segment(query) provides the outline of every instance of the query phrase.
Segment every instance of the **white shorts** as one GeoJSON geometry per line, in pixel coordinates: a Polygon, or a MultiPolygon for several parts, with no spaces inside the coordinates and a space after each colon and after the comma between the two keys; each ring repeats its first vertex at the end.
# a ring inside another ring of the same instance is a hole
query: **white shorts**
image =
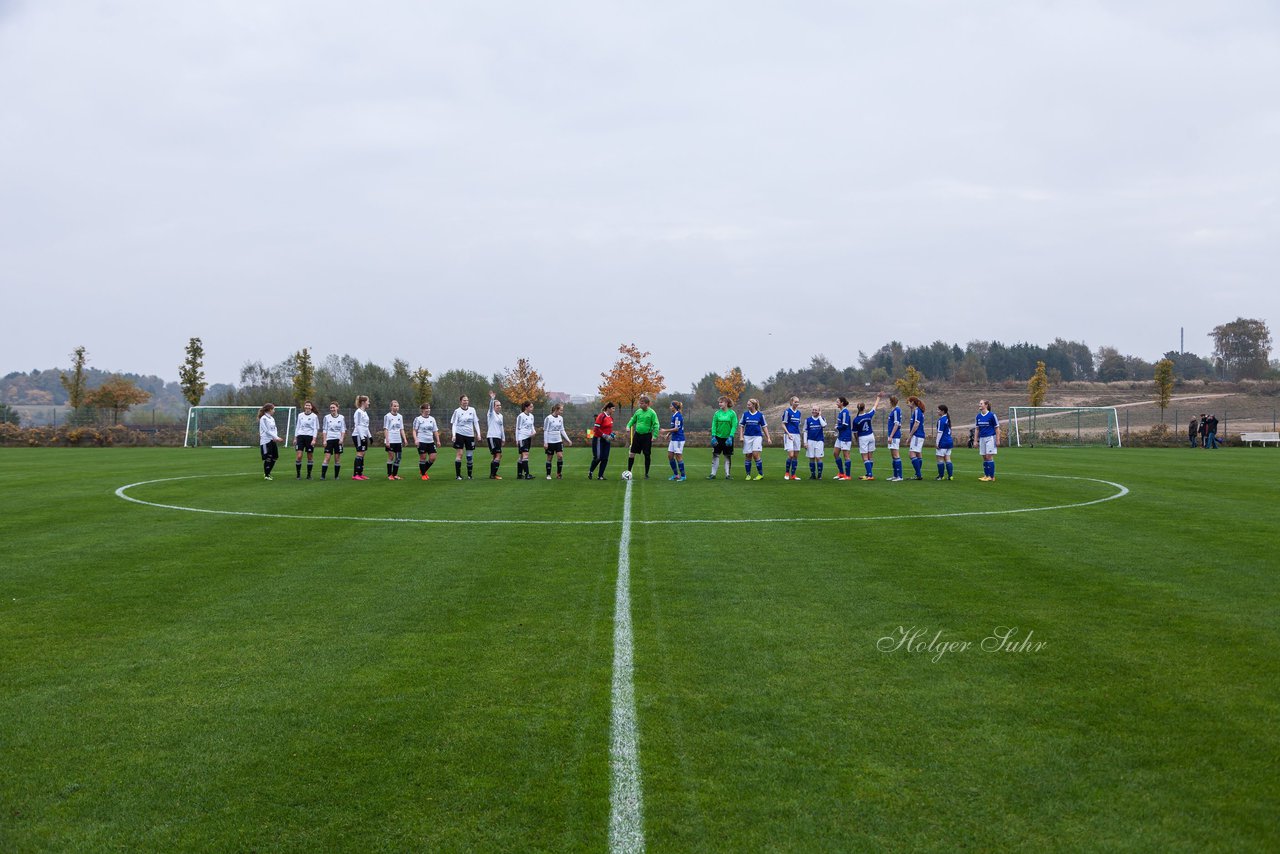
{"type": "Polygon", "coordinates": [[[900,447],[900,442],[901,440],[899,436],[898,438],[892,438],[887,440],[887,448],[891,450],[898,450],[900,447]]]}
{"type": "Polygon", "coordinates": [[[824,442],[817,440],[806,440],[806,449],[807,457],[812,458],[820,458],[824,456],[825,451],[824,442]]]}
{"type": "Polygon", "coordinates": [[[747,454],[754,453],[760,453],[762,450],[763,440],[763,436],[745,436],[742,441],[743,452],[747,454]]]}
{"type": "Polygon", "coordinates": [[[802,438],[800,434],[795,434],[788,432],[784,432],[784,450],[789,452],[793,451],[798,452],[801,450],[801,444],[802,438]]]}
{"type": "Polygon", "coordinates": [[[670,440],[668,447],[668,452],[673,454],[682,455],[684,450],[685,442],[684,440],[670,440]]]}
{"type": "Polygon", "coordinates": [[[910,452],[918,454],[922,452],[925,442],[924,437],[920,436],[913,436],[910,439],[910,444],[909,446],[910,452]]]}
{"type": "Polygon", "coordinates": [[[874,435],[858,436],[858,445],[860,454],[866,454],[873,453],[875,449],[875,439],[874,435]]]}
{"type": "Polygon", "coordinates": [[[836,440],[834,443],[834,448],[837,452],[842,451],[850,451],[852,447],[852,440],[836,440]]]}
{"type": "Polygon", "coordinates": [[[995,435],[990,437],[979,437],[978,442],[978,447],[980,455],[995,455],[997,452],[997,445],[995,435]]]}
{"type": "Polygon", "coordinates": [[[953,448],[937,448],[935,452],[936,459],[950,459],[953,448]]]}

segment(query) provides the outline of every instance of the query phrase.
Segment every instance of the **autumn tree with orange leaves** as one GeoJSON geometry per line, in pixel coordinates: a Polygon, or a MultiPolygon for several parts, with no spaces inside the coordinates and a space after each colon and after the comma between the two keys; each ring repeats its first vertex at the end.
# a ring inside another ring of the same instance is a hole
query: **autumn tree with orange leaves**
{"type": "Polygon", "coordinates": [[[716,388],[720,395],[728,397],[731,405],[735,405],[741,396],[746,385],[746,381],[740,367],[735,367],[723,376],[717,375],[714,380],[716,388]]]}
{"type": "Polygon", "coordinates": [[[533,369],[528,359],[522,357],[517,359],[515,367],[504,371],[500,378],[499,386],[504,396],[516,406],[526,402],[539,406],[547,397],[541,374],[533,369]]]}
{"type": "Polygon", "coordinates": [[[601,373],[602,381],[597,391],[602,401],[611,401],[634,410],[641,393],[655,396],[664,389],[665,378],[648,359],[651,354],[648,350],[643,352],[633,343],[621,345],[618,349],[620,356],[609,372],[601,373]]]}

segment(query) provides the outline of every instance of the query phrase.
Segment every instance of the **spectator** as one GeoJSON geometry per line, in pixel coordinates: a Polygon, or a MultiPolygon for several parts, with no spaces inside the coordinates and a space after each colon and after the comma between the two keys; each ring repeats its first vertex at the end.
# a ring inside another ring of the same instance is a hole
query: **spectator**
{"type": "Polygon", "coordinates": [[[1199,421],[1199,438],[1200,446],[1207,448],[1208,446],[1208,441],[1207,437],[1208,433],[1207,424],[1207,414],[1201,413],[1199,421]]]}
{"type": "Polygon", "coordinates": [[[1215,414],[1210,414],[1206,423],[1207,433],[1206,440],[1208,449],[1216,449],[1219,444],[1217,438],[1218,420],[1215,414]]]}
{"type": "Polygon", "coordinates": [[[1190,420],[1188,427],[1188,433],[1189,445],[1193,448],[1197,447],[1197,440],[1199,424],[1198,419],[1193,416],[1190,420]]]}

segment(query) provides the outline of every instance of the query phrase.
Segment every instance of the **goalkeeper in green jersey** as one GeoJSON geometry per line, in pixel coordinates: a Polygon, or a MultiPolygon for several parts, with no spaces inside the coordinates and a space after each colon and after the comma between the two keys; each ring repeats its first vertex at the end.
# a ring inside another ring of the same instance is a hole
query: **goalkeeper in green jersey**
{"type": "Polygon", "coordinates": [[[711,431],[713,456],[712,468],[708,479],[715,480],[720,460],[724,458],[725,480],[732,479],[731,466],[733,450],[733,438],[738,426],[738,416],[730,407],[730,398],[722,395],[719,399],[719,407],[713,415],[711,431]]]}
{"type": "Polygon", "coordinates": [[[659,432],[659,422],[656,413],[651,407],[651,398],[642,394],[639,399],[639,408],[633,413],[626,426],[628,430],[633,430],[627,466],[628,473],[632,470],[637,452],[644,455],[644,478],[649,478],[653,437],[659,432]]]}

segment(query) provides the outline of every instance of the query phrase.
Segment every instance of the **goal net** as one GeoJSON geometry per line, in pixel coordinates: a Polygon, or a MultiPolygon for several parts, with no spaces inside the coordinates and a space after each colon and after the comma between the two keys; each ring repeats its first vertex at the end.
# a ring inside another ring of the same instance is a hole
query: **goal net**
{"type": "Polygon", "coordinates": [[[1044,407],[1015,406],[1010,409],[1009,426],[1010,444],[1017,447],[1042,445],[1047,446],[1100,445],[1120,448],[1121,442],[1116,407],[1044,407]]]}
{"type": "MultiPolygon", "coordinates": [[[[194,406],[189,409],[183,447],[247,448],[259,446],[258,406],[194,406]]],[[[274,415],[280,436],[289,442],[296,418],[296,406],[275,406],[274,415]]]]}

